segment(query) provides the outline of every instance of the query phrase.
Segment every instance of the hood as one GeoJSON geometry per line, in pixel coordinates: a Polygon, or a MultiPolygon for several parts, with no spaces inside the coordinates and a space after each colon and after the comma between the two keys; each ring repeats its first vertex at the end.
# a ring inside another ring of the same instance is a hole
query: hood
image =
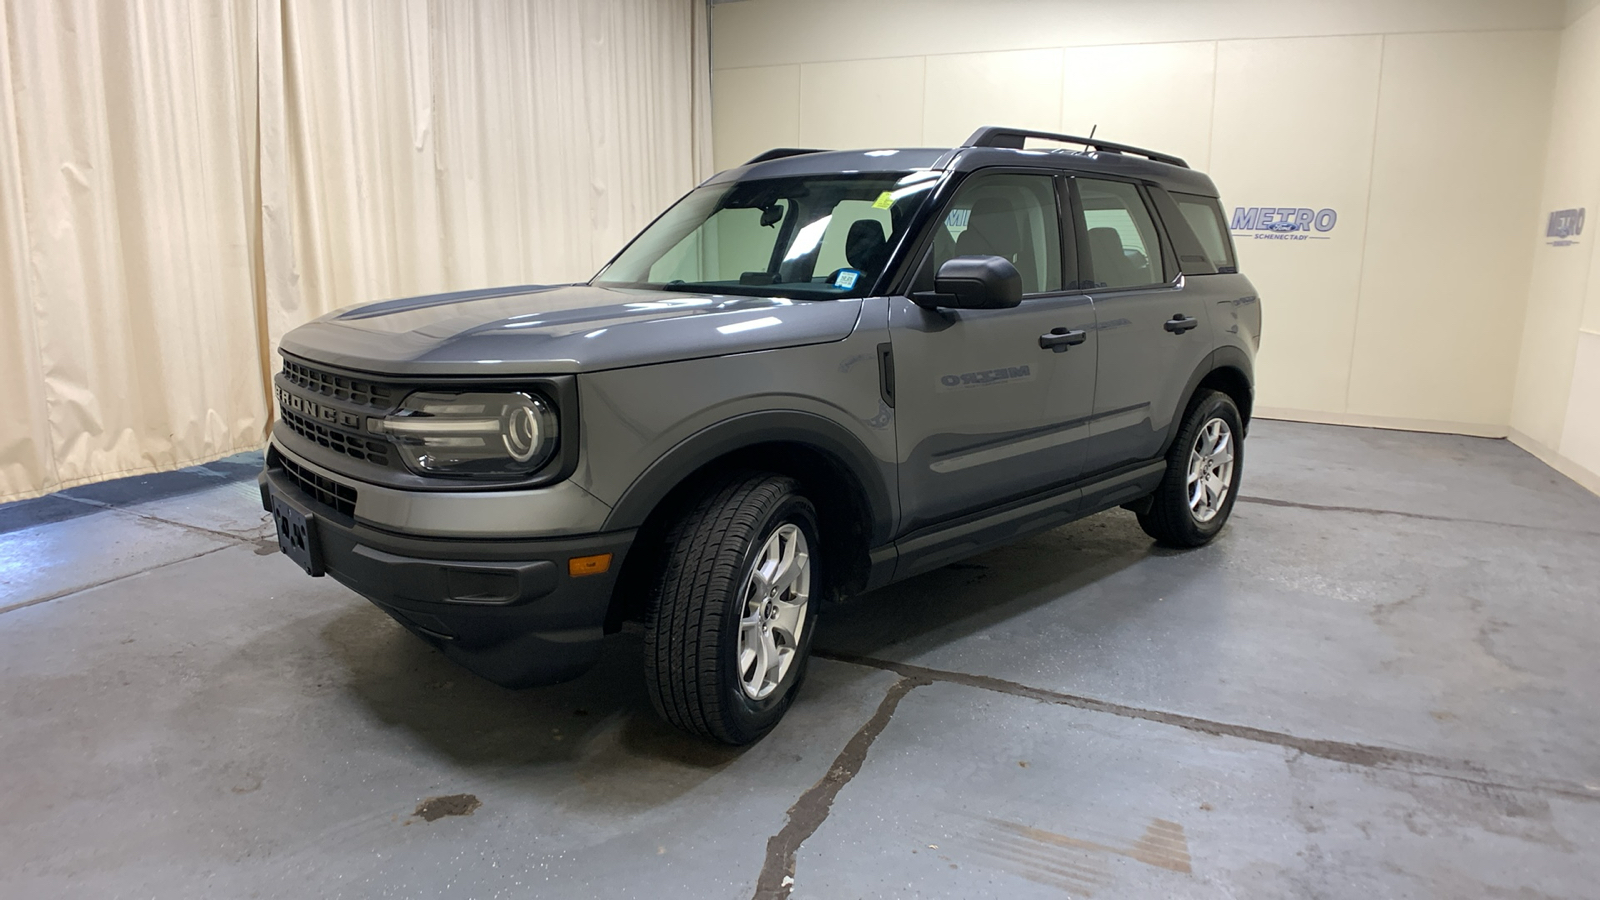
{"type": "Polygon", "coordinates": [[[859,300],[798,301],[776,298],[682,293],[572,285],[498,288],[386,301],[337,311],[290,331],[281,342],[282,351],[333,366],[384,374],[552,374],[591,371],[842,340],[855,328],[861,306],[859,300]]]}

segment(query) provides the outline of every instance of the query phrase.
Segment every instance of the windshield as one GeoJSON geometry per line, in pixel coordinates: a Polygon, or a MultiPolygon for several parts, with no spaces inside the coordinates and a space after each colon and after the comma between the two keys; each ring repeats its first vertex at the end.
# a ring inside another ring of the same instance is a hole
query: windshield
{"type": "Polygon", "coordinates": [[[752,180],[706,186],[693,191],[650,226],[593,280],[593,284],[612,287],[818,299],[866,296],[939,178],[939,172],[838,174],[752,180]]]}

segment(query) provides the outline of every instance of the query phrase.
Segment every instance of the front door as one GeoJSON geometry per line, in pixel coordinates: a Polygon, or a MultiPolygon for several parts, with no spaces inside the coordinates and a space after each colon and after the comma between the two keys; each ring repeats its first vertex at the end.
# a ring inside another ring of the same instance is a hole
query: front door
{"type": "Polygon", "coordinates": [[[981,173],[970,177],[954,195],[914,280],[914,287],[930,289],[939,263],[958,255],[1001,255],[1014,262],[1023,277],[1024,300],[1017,308],[996,310],[926,310],[904,297],[891,300],[890,323],[896,379],[896,413],[902,517],[901,534],[1069,483],[1082,473],[1094,397],[1097,345],[1093,303],[1076,286],[1074,245],[1063,241],[1057,178],[1045,173],[981,173]]]}
{"type": "Polygon", "coordinates": [[[1163,252],[1161,237],[1140,187],[1132,183],[1079,177],[1074,179],[1074,201],[1087,248],[1085,270],[1096,308],[1099,343],[1095,398],[1086,470],[1090,474],[1160,457],[1174,420],[1182,415],[1187,381],[1212,349],[1206,305],[1198,292],[1184,290],[1183,280],[1168,270],[1171,255],[1163,252]]]}

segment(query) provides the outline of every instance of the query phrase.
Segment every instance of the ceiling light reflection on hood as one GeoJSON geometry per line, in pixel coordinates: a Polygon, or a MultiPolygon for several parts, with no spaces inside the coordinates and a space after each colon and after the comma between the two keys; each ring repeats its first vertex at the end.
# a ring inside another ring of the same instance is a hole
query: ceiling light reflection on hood
{"type": "Polygon", "coordinates": [[[782,324],[782,320],[776,317],[769,316],[761,318],[720,326],[716,329],[720,334],[729,335],[762,328],[770,327],[782,324]]]}

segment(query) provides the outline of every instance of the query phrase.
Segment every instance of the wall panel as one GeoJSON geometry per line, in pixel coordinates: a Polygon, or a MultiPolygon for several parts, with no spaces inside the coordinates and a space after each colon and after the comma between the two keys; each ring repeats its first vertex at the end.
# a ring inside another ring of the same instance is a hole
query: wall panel
{"type": "Polygon", "coordinates": [[[1067,48],[1064,52],[1062,131],[1087,136],[1093,128],[1124,143],[1155,148],[1184,157],[1191,165],[1204,170],[1209,168],[1218,45],[1214,42],[1067,48]]]}
{"type": "Polygon", "coordinates": [[[1528,165],[1484,165],[1487,160],[1512,160],[1524,155],[1529,136],[1548,132],[1549,107],[1527,100],[1551,94],[1558,37],[1549,31],[1504,34],[1467,33],[1389,36],[1385,40],[1372,184],[1348,408],[1369,415],[1440,422],[1442,427],[1472,426],[1500,435],[1509,418],[1527,284],[1533,267],[1526,240],[1539,226],[1540,168],[1528,165]]]}
{"type": "Polygon", "coordinates": [[[801,146],[833,149],[917,146],[923,142],[924,60],[919,57],[808,64],[800,68],[798,141],[801,146]]]}
{"type": "Polygon", "coordinates": [[[1332,209],[1339,215],[1331,232],[1307,234],[1305,240],[1281,240],[1267,231],[1235,236],[1241,265],[1263,296],[1263,344],[1258,360],[1258,407],[1270,414],[1336,416],[1345,414],[1350,362],[1354,347],[1357,291],[1360,283],[1383,38],[1368,36],[1225,42],[1219,45],[1210,173],[1221,188],[1225,210],[1241,207],[1332,209]]]}
{"type": "Polygon", "coordinates": [[[923,146],[956,146],[983,124],[1001,124],[1052,131],[1060,129],[1063,68],[1063,54],[1059,48],[934,56],[928,58],[923,114],[923,146]]]}
{"type": "MultiPolygon", "coordinates": [[[[1527,239],[1534,255],[1511,421],[1513,429],[1552,449],[1560,444],[1574,370],[1579,328],[1584,319],[1584,299],[1593,284],[1596,226],[1591,223],[1582,243],[1574,246],[1552,246],[1540,228],[1527,239]]],[[[1562,33],[1540,208],[1541,212],[1585,206],[1593,217],[1600,202],[1600,114],[1600,13],[1592,12],[1562,33]]]]}
{"type": "Polygon", "coordinates": [[[740,0],[715,7],[714,68],[1071,46],[1120,45],[1308,36],[1455,31],[1559,30],[1564,22],[1564,0],[1302,0],[982,0],[740,0]]]}
{"type": "Polygon", "coordinates": [[[1592,476],[1594,489],[1600,492],[1600,332],[1584,331],[1579,333],[1562,437],[1557,449],[1562,456],[1576,464],[1592,476]]]}
{"type": "Polygon", "coordinates": [[[1555,241],[1542,227],[1530,241],[1534,251],[1534,271],[1527,294],[1527,315],[1512,415],[1512,439],[1593,490],[1600,493],[1600,229],[1594,222],[1600,207],[1600,6],[1574,3],[1572,24],[1562,33],[1540,213],[1578,208],[1588,210],[1583,233],[1555,241]]]}
{"type": "Polygon", "coordinates": [[[800,67],[795,65],[746,68],[724,72],[714,80],[712,95],[715,169],[721,170],[734,167],[770,148],[802,146],[799,136],[800,100],[800,67]]]}

